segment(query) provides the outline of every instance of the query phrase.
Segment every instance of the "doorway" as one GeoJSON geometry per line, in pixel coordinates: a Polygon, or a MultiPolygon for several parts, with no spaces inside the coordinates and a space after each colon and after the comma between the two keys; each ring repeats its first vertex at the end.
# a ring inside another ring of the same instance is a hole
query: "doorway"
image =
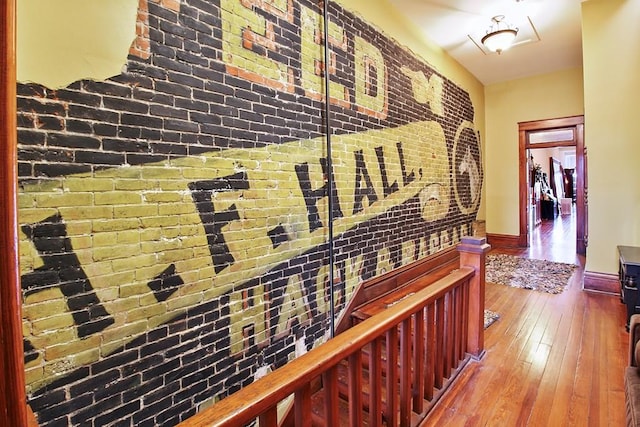
{"type": "MultiPolygon", "coordinates": [[[[575,149],[575,163],[573,169],[572,177],[576,180],[572,185],[571,209],[575,209],[576,247],[576,252],[581,255],[586,255],[587,239],[587,206],[586,191],[587,187],[586,172],[586,152],[584,144],[584,116],[575,116],[564,118],[543,120],[519,123],[519,192],[520,232],[518,242],[520,246],[527,247],[531,246],[532,232],[536,220],[535,205],[531,200],[535,190],[535,165],[532,161],[531,150],[544,149],[575,149]]],[[[553,184],[550,176],[554,168],[554,163],[550,159],[547,185],[561,187],[562,180],[558,179],[558,175],[564,172],[565,167],[556,167],[553,184]]],[[[552,191],[553,197],[557,200],[552,208],[559,212],[563,200],[557,199],[567,199],[564,192],[560,189],[552,191]]]]}

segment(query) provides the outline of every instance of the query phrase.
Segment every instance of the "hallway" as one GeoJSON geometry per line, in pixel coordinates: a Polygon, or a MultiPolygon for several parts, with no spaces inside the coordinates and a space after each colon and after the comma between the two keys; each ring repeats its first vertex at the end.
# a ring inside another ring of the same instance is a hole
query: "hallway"
{"type": "Polygon", "coordinates": [[[427,420],[426,426],[616,426],[625,425],[625,413],[623,383],[623,371],[627,363],[628,335],[625,330],[625,309],[618,296],[583,291],[584,259],[575,255],[575,214],[545,221],[537,228],[532,248],[493,251],[526,257],[576,263],[579,267],[563,294],[555,295],[487,283],[486,294],[486,308],[498,312],[502,317],[485,331],[486,356],[479,362],[470,364],[462,373],[451,389],[436,406],[427,420]]]}
{"type": "Polygon", "coordinates": [[[542,259],[559,262],[580,264],[580,258],[584,262],[584,257],[580,257],[576,253],[576,209],[575,204],[572,207],[571,215],[562,215],[558,214],[553,220],[542,220],[541,224],[533,228],[531,235],[531,245],[526,251],[516,255],[521,255],[529,258],[542,259]]]}

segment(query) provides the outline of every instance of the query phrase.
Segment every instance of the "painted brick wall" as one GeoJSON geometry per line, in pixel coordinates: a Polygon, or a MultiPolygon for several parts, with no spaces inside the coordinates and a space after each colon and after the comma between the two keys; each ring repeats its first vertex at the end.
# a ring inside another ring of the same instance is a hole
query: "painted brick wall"
{"type": "Polygon", "coordinates": [[[42,426],[75,425],[173,425],[327,339],[330,318],[329,271],[333,263],[336,315],[360,282],[449,247],[469,232],[479,204],[482,175],[478,136],[473,126],[474,110],[467,93],[386,35],[337,5],[330,4],[330,66],[323,64],[323,23],[319,5],[305,0],[140,0],[138,30],[125,71],[108,81],[77,81],[65,89],[52,90],[36,84],[19,84],[18,97],[21,252],[26,370],[29,400],[42,426]],[[323,77],[326,69],[330,78],[332,160],[327,161],[324,132],[323,77]],[[327,179],[334,177],[334,263],[328,257],[329,225],[327,179]]]}

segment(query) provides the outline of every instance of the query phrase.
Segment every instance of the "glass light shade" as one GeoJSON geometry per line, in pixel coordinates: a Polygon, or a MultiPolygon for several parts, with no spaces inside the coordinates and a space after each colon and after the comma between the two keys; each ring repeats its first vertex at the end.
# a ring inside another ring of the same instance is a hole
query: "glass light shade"
{"type": "Polygon", "coordinates": [[[499,54],[510,47],[518,32],[514,29],[502,29],[487,34],[480,40],[490,51],[495,52],[499,54]]]}

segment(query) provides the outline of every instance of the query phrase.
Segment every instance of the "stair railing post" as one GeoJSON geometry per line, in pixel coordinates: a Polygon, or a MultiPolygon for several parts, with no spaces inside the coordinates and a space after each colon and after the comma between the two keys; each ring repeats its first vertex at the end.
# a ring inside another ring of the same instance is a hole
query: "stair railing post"
{"type": "Polygon", "coordinates": [[[469,267],[474,269],[477,273],[470,279],[469,290],[469,308],[467,346],[467,351],[474,359],[479,360],[484,356],[484,319],[485,297],[485,264],[486,254],[491,248],[484,237],[462,237],[461,242],[458,246],[457,249],[460,254],[460,267],[469,267]]]}

